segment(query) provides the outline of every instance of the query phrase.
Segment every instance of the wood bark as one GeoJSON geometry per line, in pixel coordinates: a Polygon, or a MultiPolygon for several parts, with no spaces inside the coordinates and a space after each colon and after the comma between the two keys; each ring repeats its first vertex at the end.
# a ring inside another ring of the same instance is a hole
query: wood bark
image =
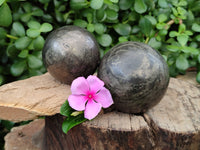
{"type": "Polygon", "coordinates": [[[187,150],[200,150],[200,93],[199,86],[196,84],[189,78],[183,78],[188,80],[188,83],[178,79],[171,78],[167,92],[159,104],[154,107],[144,114],[138,115],[129,114],[108,110],[93,120],[85,122],[75,127],[66,134],[62,132],[61,126],[64,119],[62,115],[58,115],[60,107],[67,98],[70,93],[70,86],[59,83],[47,73],[45,75],[34,77],[24,80],[11,83],[0,87],[0,118],[13,121],[18,121],[34,119],[38,116],[47,115],[45,122],[45,134],[40,130],[44,124],[38,124],[34,123],[23,127],[18,130],[14,130],[6,136],[6,150],[10,150],[12,147],[16,147],[24,144],[24,149],[39,150],[37,149],[52,150],[119,150],[187,150]],[[41,143],[37,145],[36,141],[40,141],[44,140],[43,147],[41,143]],[[10,149],[7,147],[10,143],[10,149]]]}
{"type": "Polygon", "coordinates": [[[52,150],[75,150],[79,149],[86,150],[149,150],[200,150],[200,90],[192,85],[186,82],[172,78],[170,81],[169,87],[166,94],[160,103],[145,113],[137,116],[130,114],[123,113],[112,111],[99,116],[93,120],[85,122],[80,125],[73,128],[65,135],[60,128],[64,118],[59,115],[46,117],[45,135],[45,149],[52,150]]]}
{"type": "Polygon", "coordinates": [[[34,121],[27,125],[16,127],[13,128],[10,133],[8,133],[5,137],[5,150],[42,150],[42,146],[44,139],[44,123],[45,125],[44,119],[38,119],[34,121]]]}

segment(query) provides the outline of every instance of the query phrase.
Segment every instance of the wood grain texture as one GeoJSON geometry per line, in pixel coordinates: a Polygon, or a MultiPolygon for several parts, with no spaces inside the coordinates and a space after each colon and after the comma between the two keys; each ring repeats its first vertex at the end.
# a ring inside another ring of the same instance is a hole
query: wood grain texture
{"type": "Polygon", "coordinates": [[[24,125],[19,127],[15,127],[11,130],[12,131],[5,136],[5,150],[41,150],[42,148],[44,137],[44,129],[45,123],[44,119],[38,119],[26,125],[24,125]]]}
{"type": "Polygon", "coordinates": [[[52,116],[46,118],[45,135],[46,143],[44,148],[51,150],[60,150],[64,149],[69,150],[74,150],[78,149],[87,150],[159,150],[200,150],[200,90],[191,84],[183,81],[171,78],[169,86],[166,94],[159,104],[152,108],[146,113],[137,116],[129,114],[113,111],[100,115],[92,121],[88,121],[80,125],[75,127],[66,134],[62,133],[61,126],[64,118],[60,115],[52,116]]]}
{"type": "Polygon", "coordinates": [[[160,103],[146,113],[144,115],[145,119],[153,131],[157,142],[156,144],[158,148],[162,147],[162,148],[171,150],[175,149],[188,150],[200,150],[200,90],[192,85],[182,81],[181,80],[171,79],[172,85],[171,83],[165,96],[160,103]]]}
{"type": "Polygon", "coordinates": [[[152,136],[149,128],[147,124],[141,116],[136,116],[118,112],[111,112],[99,116],[93,120],[85,122],[71,129],[68,134],[64,134],[61,129],[61,126],[64,118],[59,115],[52,116],[46,118],[45,134],[45,138],[46,142],[44,149],[53,150],[110,150],[114,150],[145,149],[152,149],[154,144],[152,140],[152,136]]]}
{"type": "Polygon", "coordinates": [[[49,73],[46,73],[46,74],[19,81],[14,82],[4,85],[0,87],[0,118],[3,119],[12,121],[17,122],[27,120],[31,120],[36,118],[39,116],[53,115],[60,112],[59,111],[59,110],[61,106],[65,101],[68,97],[71,92],[70,91],[70,86],[65,84],[62,84],[54,79],[49,73]]]}

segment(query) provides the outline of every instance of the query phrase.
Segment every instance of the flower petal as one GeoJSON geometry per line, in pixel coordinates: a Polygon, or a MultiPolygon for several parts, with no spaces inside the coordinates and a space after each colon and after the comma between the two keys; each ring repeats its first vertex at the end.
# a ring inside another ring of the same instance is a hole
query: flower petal
{"type": "Polygon", "coordinates": [[[101,104],[97,103],[92,100],[90,101],[88,101],[87,105],[86,103],[86,107],[84,113],[84,117],[90,120],[96,117],[101,110],[101,104]]]}
{"type": "Polygon", "coordinates": [[[89,90],[89,86],[87,80],[83,77],[79,77],[74,80],[73,81],[71,85],[71,91],[73,95],[77,95],[86,94],[89,90]]]}
{"type": "Polygon", "coordinates": [[[82,111],[85,110],[85,106],[87,99],[86,100],[85,96],[77,95],[71,95],[68,97],[68,101],[70,106],[71,107],[76,110],[78,111],[82,111]]]}
{"type": "Polygon", "coordinates": [[[101,89],[102,89],[103,85],[104,87],[104,82],[97,77],[95,76],[90,75],[90,77],[89,75],[87,79],[91,92],[92,90],[95,94],[96,93],[101,89]]]}
{"type": "Polygon", "coordinates": [[[100,92],[95,95],[95,101],[96,101],[101,104],[103,108],[107,108],[113,104],[113,100],[111,95],[109,91],[109,90],[104,87],[100,90],[100,92]]]}

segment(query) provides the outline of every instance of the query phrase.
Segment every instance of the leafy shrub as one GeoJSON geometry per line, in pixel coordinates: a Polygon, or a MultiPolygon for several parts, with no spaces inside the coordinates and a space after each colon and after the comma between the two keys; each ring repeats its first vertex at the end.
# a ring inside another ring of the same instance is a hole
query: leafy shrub
{"type": "Polygon", "coordinates": [[[42,63],[41,53],[47,34],[52,30],[65,25],[76,25],[85,28],[95,36],[100,46],[102,56],[112,47],[118,43],[129,41],[138,41],[146,43],[158,50],[159,50],[169,65],[171,77],[180,74],[184,74],[189,68],[193,68],[198,72],[196,81],[200,82],[200,54],[199,50],[200,46],[199,42],[200,40],[200,18],[198,14],[200,13],[200,0],[112,0],[53,0],[36,0],[30,1],[4,0],[0,0],[0,80],[0,84],[41,74],[46,71],[42,63]]]}

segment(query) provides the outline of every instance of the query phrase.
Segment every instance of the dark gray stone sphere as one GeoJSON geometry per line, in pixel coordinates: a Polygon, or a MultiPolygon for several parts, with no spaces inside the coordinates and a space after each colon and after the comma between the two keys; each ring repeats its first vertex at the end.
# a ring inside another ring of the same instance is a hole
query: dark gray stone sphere
{"type": "Polygon", "coordinates": [[[149,46],[145,44],[137,42],[126,42],[115,46],[102,58],[98,72],[98,77],[105,82],[105,86],[109,89],[113,97],[114,103],[115,108],[121,112],[132,113],[136,114],[145,112],[150,108],[156,105],[161,99],[165,93],[168,86],[169,80],[169,76],[168,67],[165,61],[161,55],[155,50],[149,46]]]}
{"type": "Polygon", "coordinates": [[[45,65],[49,73],[58,80],[62,82],[63,83],[71,84],[72,81],[76,78],[80,76],[82,76],[86,77],[89,75],[93,74],[95,72],[100,61],[100,54],[98,44],[92,34],[90,33],[86,30],[82,28],[75,26],[65,26],[56,30],[49,34],[46,40],[42,53],[44,65],[45,65]]]}

